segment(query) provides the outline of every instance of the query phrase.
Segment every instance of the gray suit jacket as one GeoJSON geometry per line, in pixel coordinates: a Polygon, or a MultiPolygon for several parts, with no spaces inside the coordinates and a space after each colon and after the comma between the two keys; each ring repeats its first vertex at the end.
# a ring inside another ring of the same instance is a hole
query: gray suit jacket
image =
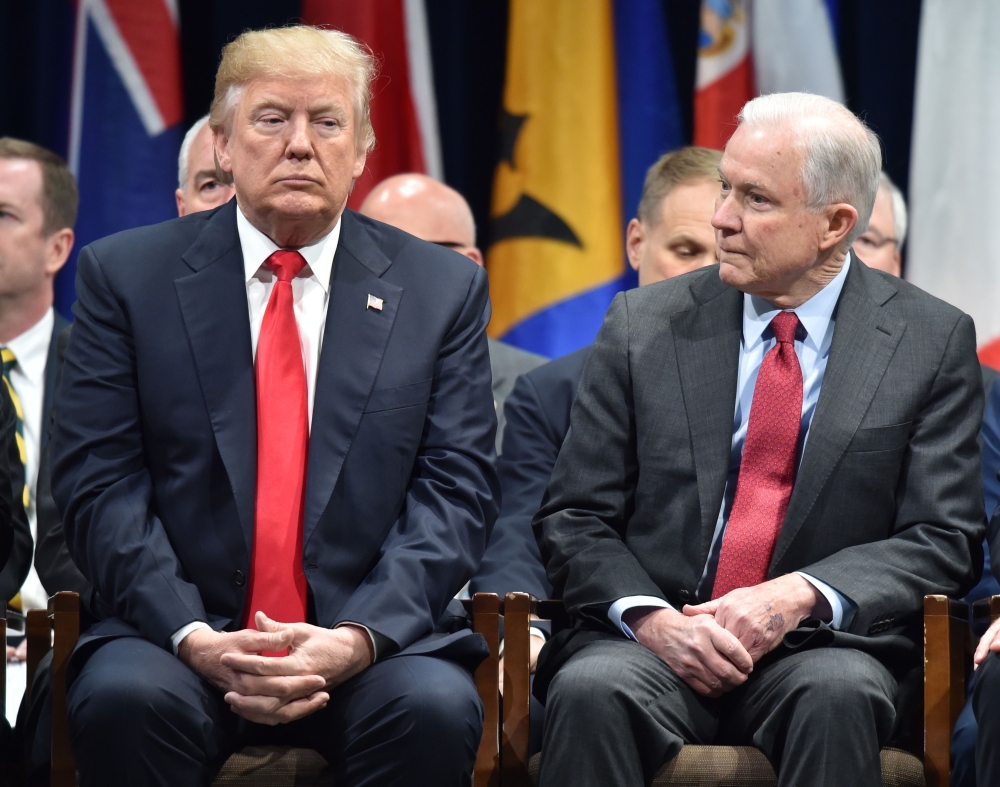
{"type": "Polygon", "coordinates": [[[488,344],[492,377],[492,389],[498,424],[496,439],[496,449],[498,456],[501,452],[502,438],[505,424],[504,405],[506,399],[513,389],[518,377],[547,362],[547,358],[514,347],[490,338],[488,344]]]}
{"type": "MultiPolygon", "coordinates": [[[[971,318],[913,286],[860,264],[852,264],[836,311],[836,326],[824,382],[789,506],[770,567],[770,578],[802,569],[841,592],[858,606],[847,632],[822,631],[810,644],[838,644],[868,650],[891,666],[917,657],[923,595],[933,593],[961,596],[976,582],[985,525],[977,434],[983,411],[983,390],[971,318]]],[[[553,639],[539,669],[543,684],[589,632],[618,637],[605,613],[615,599],[632,595],[658,596],[676,606],[692,602],[707,558],[727,478],[742,329],[742,293],[723,284],[715,266],[615,297],[585,369],[571,417],[571,429],[556,464],[546,500],[533,523],[552,584],[579,622],[577,628],[553,639]]]]}

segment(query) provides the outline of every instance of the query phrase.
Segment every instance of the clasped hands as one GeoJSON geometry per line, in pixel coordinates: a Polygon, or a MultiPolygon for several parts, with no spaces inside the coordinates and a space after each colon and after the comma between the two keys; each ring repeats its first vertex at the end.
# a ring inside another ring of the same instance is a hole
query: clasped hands
{"type": "Polygon", "coordinates": [[[281,623],[271,620],[261,612],[256,613],[257,630],[248,629],[235,632],[219,632],[209,629],[196,629],[188,634],[180,644],[177,656],[192,670],[225,692],[225,700],[237,714],[252,722],[273,725],[295,721],[327,706],[330,690],[371,665],[374,655],[368,634],[360,627],[349,625],[327,629],[303,623],[281,623]],[[263,652],[285,652],[289,654],[278,657],[261,656],[263,652]]]}
{"type": "Polygon", "coordinates": [[[830,607],[824,596],[807,580],[797,574],[789,574],[753,587],[737,589],[718,599],[697,605],[685,605],[681,612],[666,608],[639,608],[627,611],[623,619],[638,641],[658,655],[693,689],[704,696],[717,697],[745,682],[760,658],[778,646],[785,634],[798,627],[803,620],[811,617],[830,618],[830,607]]]}

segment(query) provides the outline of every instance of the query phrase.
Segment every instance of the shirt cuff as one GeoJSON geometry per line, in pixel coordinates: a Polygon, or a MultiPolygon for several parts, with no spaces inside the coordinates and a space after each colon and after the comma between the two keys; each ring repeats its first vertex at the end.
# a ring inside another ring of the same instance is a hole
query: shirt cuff
{"type": "Polygon", "coordinates": [[[624,633],[629,639],[636,640],[634,634],[622,620],[624,613],[631,609],[639,607],[650,607],[675,609],[672,605],[660,598],[648,596],[630,596],[619,599],[612,604],[608,612],[608,616],[612,623],[624,633]]]}
{"type": "Polygon", "coordinates": [[[529,628],[529,635],[534,637],[539,638],[544,642],[547,641],[547,636],[545,631],[541,629],[533,626],[529,628]]]}
{"type": "Polygon", "coordinates": [[[802,572],[793,572],[806,580],[826,598],[832,610],[832,618],[829,624],[834,630],[840,630],[843,623],[845,608],[847,608],[851,603],[840,593],[825,583],[809,575],[802,572]]]}
{"type": "Polygon", "coordinates": [[[203,628],[210,629],[211,627],[206,623],[202,621],[193,621],[176,631],[171,637],[171,641],[174,655],[177,655],[180,644],[192,631],[203,628]]]}
{"type": "Polygon", "coordinates": [[[371,643],[373,656],[372,661],[373,665],[377,661],[378,655],[378,651],[375,637],[370,629],[362,624],[349,621],[343,621],[335,626],[334,628],[338,628],[342,626],[351,626],[363,629],[368,636],[371,643]]]}

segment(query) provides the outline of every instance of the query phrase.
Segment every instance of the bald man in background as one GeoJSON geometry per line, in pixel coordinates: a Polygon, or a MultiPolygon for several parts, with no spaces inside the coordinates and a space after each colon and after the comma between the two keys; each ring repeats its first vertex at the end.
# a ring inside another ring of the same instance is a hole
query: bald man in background
{"type": "Polygon", "coordinates": [[[194,123],[185,136],[180,149],[178,164],[178,187],[175,192],[178,216],[182,216],[216,208],[228,202],[233,196],[235,192],[233,187],[222,182],[217,175],[215,163],[212,132],[208,125],[207,114],[194,123]]]}
{"type": "MultiPolygon", "coordinates": [[[[476,244],[476,228],[470,206],[459,192],[426,175],[410,173],[393,176],[376,185],[363,202],[359,210],[362,215],[394,226],[423,240],[453,249],[482,266],[484,257],[476,244]]],[[[504,403],[519,376],[545,363],[548,359],[513,347],[491,338],[488,342],[492,376],[492,388],[498,423],[496,442],[497,454],[501,453],[504,425],[504,403]]]]}

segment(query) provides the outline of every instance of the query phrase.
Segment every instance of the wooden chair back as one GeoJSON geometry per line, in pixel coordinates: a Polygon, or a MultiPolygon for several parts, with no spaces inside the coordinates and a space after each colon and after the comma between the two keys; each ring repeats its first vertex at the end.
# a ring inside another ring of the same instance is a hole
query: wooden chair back
{"type": "Polygon", "coordinates": [[[68,663],[80,634],[80,596],[74,592],[60,592],[50,598],[47,610],[29,610],[26,620],[26,634],[28,646],[26,692],[30,694],[39,662],[49,651],[53,651],[51,680],[52,684],[51,756],[50,787],[77,787],[77,774],[75,762],[70,745],[66,699],[66,678],[68,663]]]}
{"type": "MultiPolygon", "coordinates": [[[[32,610],[27,619],[28,659],[27,691],[30,691],[38,664],[49,650],[53,650],[52,679],[52,710],[51,787],[76,787],[77,777],[75,762],[70,745],[66,698],[66,675],[68,662],[78,640],[80,631],[79,595],[62,591],[50,599],[48,610],[32,610]]],[[[474,679],[484,707],[484,729],[474,769],[474,787],[500,787],[499,722],[500,718],[499,665],[501,601],[496,594],[477,593],[465,606],[473,621],[473,629],[484,636],[489,648],[489,655],[475,672],[474,679]]]]}
{"type": "MultiPolygon", "coordinates": [[[[969,624],[969,609],[966,604],[940,596],[927,596],[924,601],[925,648],[924,655],[923,750],[924,775],[927,787],[947,787],[950,780],[950,744],[952,731],[965,702],[966,673],[972,641],[969,624]]],[[[531,616],[553,621],[553,630],[567,626],[569,622],[562,601],[536,600],[525,594],[508,594],[504,601],[505,619],[505,635],[502,780],[503,787],[531,787],[528,744],[530,723],[529,702],[530,687],[528,629],[531,616]]],[[[992,617],[1000,617],[1000,595],[993,598],[992,617]]]]}

